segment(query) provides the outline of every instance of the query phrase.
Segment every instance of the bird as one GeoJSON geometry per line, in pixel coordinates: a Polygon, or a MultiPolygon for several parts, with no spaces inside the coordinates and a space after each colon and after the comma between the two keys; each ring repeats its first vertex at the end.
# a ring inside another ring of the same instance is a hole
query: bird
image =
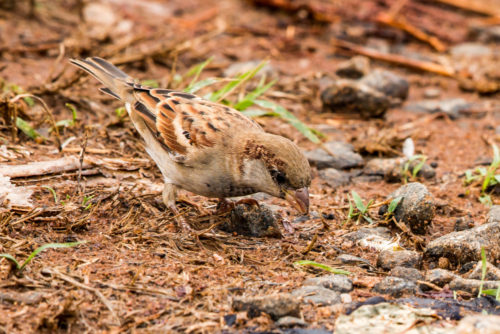
{"type": "MultiPolygon", "coordinates": [[[[309,188],[311,181],[311,169],[308,161],[297,145],[287,138],[266,132],[258,123],[229,106],[207,100],[190,93],[168,89],[147,87],[143,85],[109,62],[99,57],[89,57],[84,59],[70,59],[70,63],[89,73],[105,86],[100,91],[122,101],[134,126],[145,142],[145,149],[162,173],[164,184],[162,199],[166,207],[176,216],[180,216],[176,205],[177,193],[180,188],[209,198],[217,198],[224,202],[228,198],[248,195],[261,192],[286,200],[303,215],[309,212],[309,188]]],[[[190,229],[189,224],[181,220],[182,228],[190,229]]]]}

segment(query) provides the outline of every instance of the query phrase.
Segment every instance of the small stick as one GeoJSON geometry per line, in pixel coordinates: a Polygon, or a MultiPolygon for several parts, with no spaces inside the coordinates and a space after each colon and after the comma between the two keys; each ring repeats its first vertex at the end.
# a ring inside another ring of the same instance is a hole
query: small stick
{"type": "Polygon", "coordinates": [[[84,162],[84,157],[87,144],[88,140],[88,133],[89,132],[85,131],[85,136],[84,141],[82,145],[79,157],[79,165],[77,179],[77,185],[80,195],[84,190],[82,186],[81,187],[81,182],[82,170],[84,162]]]}
{"type": "Polygon", "coordinates": [[[313,237],[309,244],[307,246],[301,253],[304,255],[308,254],[312,249],[316,243],[318,235],[317,232],[313,237]]]}
{"type": "Polygon", "coordinates": [[[436,0],[439,2],[466,10],[479,13],[491,16],[500,16],[500,7],[491,5],[484,4],[480,1],[460,0],[436,0]]]}
{"type": "Polygon", "coordinates": [[[455,77],[455,70],[436,63],[410,59],[404,57],[400,55],[380,52],[373,49],[367,48],[345,41],[337,39],[332,39],[332,44],[334,45],[371,58],[388,62],[420,70],[438,74],[449,77],[455,77]]]}

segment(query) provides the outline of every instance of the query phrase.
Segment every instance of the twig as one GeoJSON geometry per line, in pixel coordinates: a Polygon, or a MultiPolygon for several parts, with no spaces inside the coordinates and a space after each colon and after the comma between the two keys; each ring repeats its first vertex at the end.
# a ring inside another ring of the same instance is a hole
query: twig
{"type": "Polygon", "coordinates": [[[439,2],[452,6],[466,10],[474,12],[491,16],[500,16],[500,7],[496,6],[490,5],[485,4],[480,1],[460,0],[436,0],[439,2]]]}
{"type": "Polygon", "coordinates": [[[67,282],[75,286],[89,291],[95,294],[108,309],[116,320],[117,320],[119,325],[121,325],[121,321],[114,309],[112,305],[109,301],[98,289],[90,287],[79,282],[69,276],[66,275],[53,268],[44,268],[42,272],[48,273],[54,275],[67,282]]]}
{"type": "Polygon", "coordinates": [[[80,193],[80,194],[84,192],[84,190],[81,184],[82,170],[84,162],[84,157],[87,144],[88,140],[88,133],[89,132],[85,131],[85,135],[84,142],[83,142],[79,156],[79,164],[77,180],[77,186],[80,193]]]}
{"type": "Polygon", "coordinates": [[[429,62],[406,58],[400,55],[380,52],[373,49],[367,48],[345,41],[337,39],[332,39],[332,44],[337,47],[340,47],[345,49],[371,58],[388,62],[420,70],[438,74],[449,77],[455,77],[455,70],[446,67],[440,64],[429,62]]]}
{"type": "Polygon", "coordinates": [[[446,46],[435,36],[430,36],[420,29],[412,25],[408,22],[402,17],[396,17],[381,13],[376,17],[376,21],[398,29],[402,30],[416,38],[431,45],[434,49],[440,52],[446,51],[446,46]]]}
{"type": "Polygon", "coordinates": [[[317,240],[318,236],[317,232],[313,237],[309,244],[307,246],[301,253],[304,255],[308,254],[311,251],[315,244],[317,240]]]}

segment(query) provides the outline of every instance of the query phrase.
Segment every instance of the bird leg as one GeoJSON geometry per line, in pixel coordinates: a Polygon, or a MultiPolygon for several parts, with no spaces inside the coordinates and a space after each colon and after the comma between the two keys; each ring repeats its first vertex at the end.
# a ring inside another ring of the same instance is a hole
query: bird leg
{"type": "Polygon", "coordinates": [[[186,221],[185,217],[180,214],[177,208],[176,204],[176,200],[178,187],[175,185],[169,183],[165,183],[164,188],[162,193],[162,197],[163,201],[166,206],[174,215],[174,219],[179,226],[185,231],[191,232],[193,230],[186,221]]]}

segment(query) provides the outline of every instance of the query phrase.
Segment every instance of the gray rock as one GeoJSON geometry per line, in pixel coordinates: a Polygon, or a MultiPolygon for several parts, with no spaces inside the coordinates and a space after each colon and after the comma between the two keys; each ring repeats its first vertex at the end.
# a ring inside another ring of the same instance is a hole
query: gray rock
{"type": "Polygon", "coordinates": [[[342,236],[345,239],[355,242],[366,238],[375,235],[379,236],[385,239],[391,239],[392,237],[389,229],[385,227],[381,226],[377,227],[375,227],[369,228],[365,227],[353,232],[348,233],[342,236]]]}
{"type": "Polygon", "coordinates": [[[459,277],[457,275],[447,270],[443,269],[433,269],[428,271],[427,270],[425,277],[425,281],[429,282],[438,286],[442,287],[450,282],[457,277],[459,277]]]}
{"type": "Polygon", "coordinates": [[[232,302],[232,308],[236,311],[247,311],[250,316],[258,316],[262,312],[269,314],[275,320],[285,316],[300,316],[300,300],[297,298],[289,294],[273,294],[273,295],[254,297],[235,297],[232,302]]]}
{"type": "Polygon", "coordinates": [[[381,269],[389,270],[398,266],[413,268],[417,268],[420,267],[422,259],[422,255],[417,252],[406,250],[397,251],[389,250],[385,250],[380,252],[377,260],[377,266],[383,268],[381,269]]]}
{"type": "Polygon", "coordinates": [[[359,114],[362,118],[382,117],[390,106],[390,100],[385,94],[365,84],[355,81],[347,79],[342,79],[336,81],[331,85],[321,92],[321,98],[324,108],[334,113],[349,114],[359,114]]]}
{"type": "Polygon", "coordinates": [[[303,320],[299,318],[290,316],[286,316],[281,318],[276,322],[276,326],[281,327],[289,328],[292,327],[306,327],[308,324],[303,320]]]}
{"type": "Polygon", "coordinates": [[[500,240],[500,222],[492,222],[475,227],[466,231],[454,232],[444,235],[432,241],[428,244],[424,254],[425,258],[435,260],[444,257],[448,258],[452,263],[461,264],[473,261],[479,261],[481,258],[481,248],[484,247],[486,255],[490,262],[494,262],[500,259],[500,243],[497,241],[500,240]]]}
{"type": "Polygon", "coordinates": [[[340,64],[339,65],[336,71],[336,74],[341,77],[346,78],[354,79],[358,79],[362,77],[367,74],[370,70],[370,62],[368,58],[363,56],[356,56],[340,64]]]}
{"type": "MultiPolygon", "coordinates": [[[[489,262],[486,262],[486,270],[487,268],[485,279],[488,280],[500,280],[500,269],[495,266],[489,262]]],[[[482,261],[479,261],[474,268],[467,276],[468,279],[472,279],[481,280],[482,276],[482,261]]]]}
{"type": "MultiPolygon", "coordinates": [[[[367,175],[380,175],[384,177],[387,182],[400,182],[403,176],[403,169],[408,160],[403,158],[375,158],[367,162],[362,172],[367,175]]],[[[426,163],[423,164],[417,174],[417,175],[425,178],[426,179],[430,179],[434,178],[436,174],[435,169],[426,163]]],[[[420,164],[420,161],[414,160],[408,164],[408,170],[411,174],[415,167],[420,164]]]]}
{"type": "Polygon", "coordinates": [[[231,211],[230,220],[222,225],[220,228],[226,232],[255,237],[282,237],[281,233],[277,223],[280,219],[280,215],[274,212],[264,204],[256,205],[239,204],[231,211]]]}
{"type": "Polygon", "coordinates": [[[493,54],[493,50],[486,45],[479,43],[461,43],[450,48],[449,53],[454,57],[472,57],[485,56],[489,56],[493,54]]]}
{"type": "Polygon", "coordinates": [[[413,282],[402,278],[396,277],[387,276],[373,287],[373,291],[377,293],[386,294],[390,295],[394,297],[399,297],[405,294],[415,294],[417,290],[417,285],[413,282]]]}
{"type": "Polygon", "coordinates": [[[500,222],[500,205],[493,205],[490,210],[488,214],[487,221],[488,223],[499,222],[500,222]]]}
{"type": "Polygon", "coordinates": [[[483,290],[492,289],[497,289],[500,285],[500,281],[484,281],[472,279],[465,279],[457,275],[449,284],[449,288],[452,290],[469,292],[473,294],[477,294],[480,288],[482,283],[483,290]]]}
{"type": "Polygon", "coordinates": [[[341,303],[340,293],[320,286],[304,286],[297,289],[292,292],[292,296],[302,298],[304,302],[311,303],[318,305],[332,305],[336,304],[341,303]]]}
{"type": "Polygon", "coordinates": [[[465,112],[471,108],[473,104],[468,102],[461,98],[451,98],[453,99],[437,100],[425,100],[414,102],[405,106],[405,110],[413,112],[433,113],[442,112],[446,113],[452,119],[456,119],[460,117],[461,113],[465,112]]]}
{"type": "Polygon", "coordinates": [[[365,76],[361,79],[361,83],[365,84],[381,92],[386,96],[391,98],[394,102],[395,99],[399,100],[399,102],[406,100],[409,92],[409,85],[408,81],[404,78],[392,72],[386,70],[382,70],[376,69],[365,76]]]}
{"type": "Polygon", "coordinates": [[[399,188],[390,195],[389,199],[400,197],[402,198],[394,213],[396,219],[405,223],[414,233],[423,234],[426,232],[427,227],[435,216],[435,206],[434,198],[423,184],[416,182],[405,185],[399,188]]]}
{"type": "Polygon", "coordinates": [[[302,284],[305,286],[319,286],[335,291],[342,293],[352,291],[353,287],[353,283],[349,278],[344,275],[329,275],[325,276],[311,278],[309,278],[302,284]]]}
{"type": "Polygon", "coordinates": [[[318,174],[321,179],[327,183],[330,187],[334,188],[345,185],[349,184],[349,183],[351,179],[351,175],[348,173],[341,171],[338,170],[334,168],[327,168],[319,171],[318,174]]]}
{"type": "Polygon", "coordinates": [[[500,334],[500,316],[496,315],[489,315],[479,314],[477,315],[469,315],[460,320],[455,330],[454,334],[500,334]]]}
{"type": "Polygon", "coordinates": [[[372,267],[371,263],[367,260],[360,257],[355,256],[348,254],[340,254],[336,259],[336,261],[340,262],[341,264],[352,265],[361,266],[372,267]]]}
{"type": "Polygon", "coordinates": [[[418,270],[414,268],[402,267],[403,266],[398,266],[393,268],[390,272],[390,276],[397,277],[405,279],[409,281],[423,281],[424,279],[424,275],[418,270]]]}
{"type": "Polygon", "coordinates": [[[342,142],[336,141],[332,141],[324,144],[327,148],[336,155],[332,156],[320,148],[310,151],[303,152],[311,164],[315,166],[319,169],[331,168],[340,169],[347,169],[362,166],[364,162],[362,156],[354,152],[354,148],[352,145],[342,142]]]}
{"type": "Polygon", "coordinates": [[[438,88],[429,88],[424,90],[424,97],[427,98],[431,99],[432,98],[436,98],[440,96],[441,94],[441,90],[438,88]]]}

